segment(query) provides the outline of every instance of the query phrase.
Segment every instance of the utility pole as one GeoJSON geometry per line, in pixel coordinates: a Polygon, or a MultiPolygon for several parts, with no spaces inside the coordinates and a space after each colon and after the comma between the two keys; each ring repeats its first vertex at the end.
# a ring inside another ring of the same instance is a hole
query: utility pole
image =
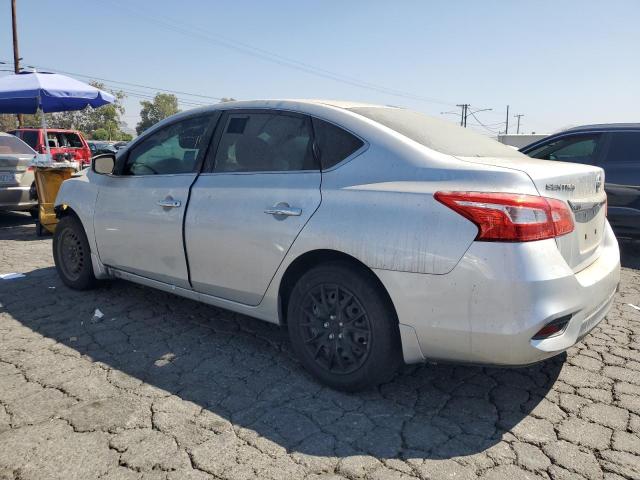
{"type": "MultiPolygon", "coordinates": [[[[14,68],[14,71],[17,75],[20,71],[19,62],[20,60],[18,46],[17,18],[16,15],[16,0],[11,0],[12,19],[13,39],[14,68]]],[[[19,129],[23,127],[23,118],[21,113],[17,115],[19,129]]]]}
{"type": "Polygon", "coordinates": [[[506,114],[505,131],[505,135],[509,134],[508,133],[509,123],[509,105],[507,105],[506,110],[506,114]]]}
{"type": "Polygon", "coordinates": [[[461,119],[460,126],[462,126],[466,128],[468,113],[467,115],[468,108],[471,104],[458,104],[455,106],[461,107],[462,110],[461,115],[461,119]]]}
{"type": "Polygon", "coordinates": [[[519,134],[520,126],[520,120],[523,115],[524,117],[524,114],[518,114],[513,116],[516,118],[517,118],[517,134],[519,134]]]}

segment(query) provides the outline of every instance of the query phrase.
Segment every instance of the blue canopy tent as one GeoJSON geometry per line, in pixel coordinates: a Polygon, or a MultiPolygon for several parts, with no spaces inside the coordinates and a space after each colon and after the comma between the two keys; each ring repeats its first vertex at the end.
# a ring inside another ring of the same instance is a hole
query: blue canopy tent
{"type": "MultiPolygon", "coordinates": [[[[34,114],[39,110],[44,113],[80,110],[88,106],[95,108],[115,102],[114,96],[92,86],[63,75],[45,72],[22,72],[17,74],[0,77],[0,113],[23,114],[34,114]]],[[[45,118],[42,114],[42,127],[44,131],[45,139],[47,138],[45,118]]],[[[49,144],[46,140],[47,157],[51,159],[49,144]]]]}

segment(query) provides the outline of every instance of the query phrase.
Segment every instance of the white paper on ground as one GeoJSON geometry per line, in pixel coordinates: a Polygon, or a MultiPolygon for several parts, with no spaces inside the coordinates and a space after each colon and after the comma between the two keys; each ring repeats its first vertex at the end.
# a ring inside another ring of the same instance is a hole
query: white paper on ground
{"type": "Polygon", "coordinates": [[[0,279],[7,280],[15,279],[24,277],[26,276],[22,273],[17,273],[13,272],[15,273],[0,274],[0,279]]]}
{"type": "Polygon", "coordinates": [[[104,316],[104,315],[99,309],[95,309],[94,316],[93,315],[94,320],[98,320],[103,318],[104,316]]]}

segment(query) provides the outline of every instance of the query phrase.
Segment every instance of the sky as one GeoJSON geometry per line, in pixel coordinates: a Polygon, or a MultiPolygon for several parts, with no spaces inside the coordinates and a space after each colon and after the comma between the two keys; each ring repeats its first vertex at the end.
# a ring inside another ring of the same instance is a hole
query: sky
{"type": "MultiPolygon", "coordinates": [[[[640,0],[540,0],[536,1],[484,0],[368,0],[237,0],[233,1],[199,0],[17,0],[20,57],[24,67],[30,65],[44,71],[71,72],[80,80],[106,78],[108,87],[126,91],[124,120],[133,128],[139,119],[140,100],[154,95],[158,88],[179,91],[180,107],[186,109],[224,97],[240,99],[281,98],[328,98],[400,106],[459,122],[459,116],[440,112],[460,112],[455,104],[470,103],[472,111],[492,108],[467,119],[470,126],[490,136],[504,129],[506,105],[510,105],[509,132],[515,133],[516,114],[521,114],[521,133],[548,133],[570,126],[592,123],[640,122],[640,0]]],[[[10,5],[6,0],[0,9],[0,61],[13,62],[10,5]]]]}

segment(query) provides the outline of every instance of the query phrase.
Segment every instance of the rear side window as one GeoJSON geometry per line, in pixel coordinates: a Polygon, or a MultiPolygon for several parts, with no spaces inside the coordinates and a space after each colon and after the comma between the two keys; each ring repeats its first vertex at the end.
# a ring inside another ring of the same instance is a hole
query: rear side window
{"type": "Polygon", "coordinates": [[[321,164],[323,169],[329,169],[348,157],[364,145],[363,141],[343,129],[325,121],[314,118],[312,119],[316,142],[319,150],[321,164]]]}
{"type": "Polygon", "coordinates": [[[35,151],[33,150],[27,145],[22,141],[14,136],[10,135],[0,135],[0,155],[35,155],[35,151]]]}
{"type": "Polygon", "coordinates": [[[38,143],[39,131],[19,131],[17,133],[20,138],[32,148],[35,149],[38,143]]]}
{"type": "Polygon", "coordinates": [[[578,135],[561,138],[547,143],[532,150],[526,153],[531,157],[541,159],[562,161],[575,163],[592,164],[594,163],[596,151],[601,139],[601,134],[593,134],[591,135],[578,135]]]}
{"type": "Polygon", "coordinates": [[[625,163],[636,162],[640,163],[640,132],[612,132],[609,147],[605,160],[606,163],[625,163]]]}
{"type": "Polygon", "coordinates": [[[277,112],[275,113],[232,113],[228,114],[216,153],[214,162],[214,172],[240,172],[318,170],[311,148],[312,140],[310,121],[308,117],[277,112]]]}

